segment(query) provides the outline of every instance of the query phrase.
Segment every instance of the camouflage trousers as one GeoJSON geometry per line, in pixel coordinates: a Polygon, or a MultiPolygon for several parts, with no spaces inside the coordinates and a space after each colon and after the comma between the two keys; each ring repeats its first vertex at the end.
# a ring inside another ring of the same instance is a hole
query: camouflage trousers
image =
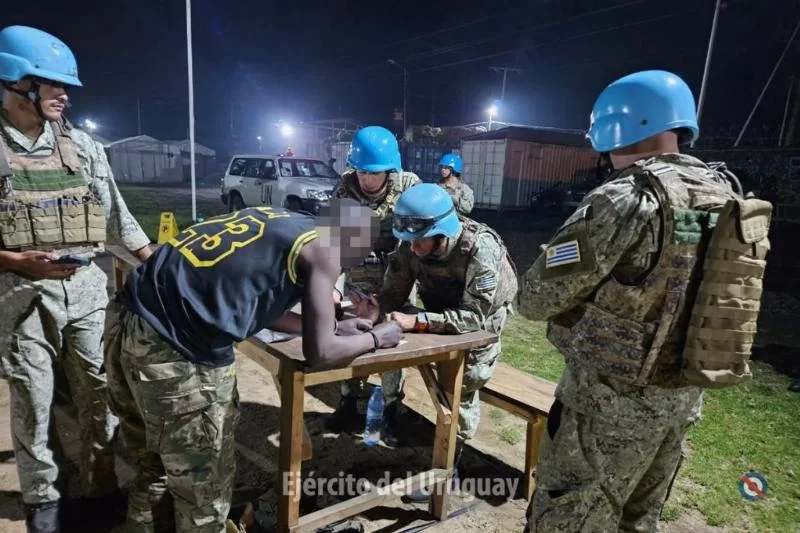
{"type": "MultiPolygon", "coordinates": [[[[401,401],[404,397],[403,388],[406,378],[405,369],[395,371],[391,371],[381,374],[382,391],[384,400],[384,409],[394,402],[401,401]]],[[[341,396],[347,398],[359,398],[365,396],[366,378],[353,378],[341,382],[341,396]]]]}
{"type": "Polygon", "coordinates": [[[501,353],[501,343],[498,342],[470,352],[467,357],[465,364],[459,408],[459,420],[457,433],[460,438],[465,440],[473,438],[478,428],[480,420],[480,405],[479,390],[488,382],[492,375],[497,361],[501,353]]]}
{"type": "Polygon", "coordinates": [[[526,533],[602,533],[614,531],[655,533],[661,511],[682,461],[681,445],[689,425],[685,419],[667,423],[643,421],[637,426],[621,427],[610,424],[607,416],[582,414],[557,400],[551,409],[546,433],[543,437],[536,475],[536,488],[528,509],[526,533]]]}
{"type": "Polygon", "coordinates": [[[69,280],[46,280],[31,282],[8,272],[0,273],[0,366],[3,378],[8,381],[10,392],[11,431],[23,501],[29,505],[59,500],[60,494],[55,485],[59,472],[49,434],[57,370],[63,372],[76,407],[81,444],[80,475],[82,493],[86,497],[102,496],[118,488],[114,471],[115,457],[112,443],[117,421],[110,411],[107,402],[106,378],[102,358],[102,337],[107,301],[107,277],[99,267],[93,264],[78,270],[69,280]]]}
{"type": "Polygon", "coordinates": [[[189,362],[166,342],[139,316],[125,309],[115,302],[109,308],[109,313],[118,315],[118,319],[107,323],[107,344],[105,356],[112,408],[119,418],[122,436],[138,462],[137,478],[130,492],[126,531],[130,533],[179,532],[219,533],[225,531],[225,523],[230,507],[235,469],[234,431],[239,418],[239,402],[234,364],[221,367],[212,367],[189,362]]]}

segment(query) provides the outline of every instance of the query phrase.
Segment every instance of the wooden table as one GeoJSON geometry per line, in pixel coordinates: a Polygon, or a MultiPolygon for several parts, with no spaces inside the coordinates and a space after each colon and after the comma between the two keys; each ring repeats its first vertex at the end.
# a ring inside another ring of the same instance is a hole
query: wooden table
{"type": "MultiPolygon", "coordinates": [[[[497,336],[482,331],[459,335],[406,334],[404,343],[394,348],[360,356],[343,368],[316,370],[305,367],[301,338],[267,344],[254,337],[238,344],[237,351],[258,363],[274,376],[281,400],[280,413],[280,433],[278,511],[278,532],[308,532],[391,501],[399,489],[408,492],[433,484],[434,488],[430,502],[430,511],[437,520],[446,520],[449,501],[449,481],[452,476],[465,356],[471,350],[497,341],[497,336]],[[364,494],[301,517],[299,511],[302,482],[300,476],[302,461],[310,456],[310,443],[303,420],[305,387],[380,373],[415,366],[420,372],[437,410],[431,469],[394,484],[391,490],[378,491],[377,487],[364,494]],[[308,448],[304,454],[304,441],[308,448]]],[[[117,247],[109,246],[108,251],[114,257],[114,286],[119,286],[135,260],[117,247]]]]}

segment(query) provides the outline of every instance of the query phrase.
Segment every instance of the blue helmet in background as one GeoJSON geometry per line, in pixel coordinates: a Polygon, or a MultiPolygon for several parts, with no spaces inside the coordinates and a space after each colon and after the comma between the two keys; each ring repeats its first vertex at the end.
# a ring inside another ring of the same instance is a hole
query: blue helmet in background
{"type": "Polygon", "coordinates": [[[409,241],[438,236],[453,238],[458,234],[461,224],[450,196],[445,189],[437,184],[429,183],[420,183],[408,189],[400,195],[393,211],[393,233],[395,237],[403,241],[409,241]]]}
{"type": "Polygon", "coordinates": [[[71,86],[83,86],[78,77],[77,62],[70,48],[62,41],[49,33],[30,27],[17,25],[4,28],[0,33],[0,80],[11,83],[17,82],[28,76],[36,77],[71,86]]]}
{"type": "Polygon", "coordinates": [[[452,153],[442,154],[439,164],[442,167],[450,167],[457,174],[461,174],[463,170],[463,165],[461,157],[452,153]]]}
{"type": "Polygon", "coordinates": [[[393,134],[388,130],[379,126],[367,126],[357,131],[351,143],[350,150],[347,157],[348,164],[357,170],[371,172],[392,171],[390,170],[401,171],[401,159],[398,142],[393,134]]]}
{"type": "Polygon", "coordinates": [[[693,142],[699,135],[699,129],[696,117],[696,107],[693,95],[685,81],[678,76],[669,72],[658,70],[652,70],[634,73],[617,80],[604,89],[595,102],[591,116],[591,126],[587,135],[595,151],[602,153],[608,152],[629,146],[662,132],[680,128],[691,131],[689,138],[681,138],[682,142],[693,142]]]}

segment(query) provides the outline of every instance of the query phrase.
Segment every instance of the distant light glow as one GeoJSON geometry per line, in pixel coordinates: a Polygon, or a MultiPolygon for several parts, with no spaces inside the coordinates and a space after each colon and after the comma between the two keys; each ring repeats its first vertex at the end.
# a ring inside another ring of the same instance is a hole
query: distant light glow
{"type": "Polygon", "coordinates": [[[282,135],[286,137],[290,137],[294,134],[294,130],[290,125],[286,124],[281,127],[281,131],[282,135]]]}
{"type": "Polygon", "coordinates": [[[257,136],[257,140],[260,141],[262,141],[262,136],[258,135],[260,136],[257,136]]]}
{"type": "Polygon", "coordinates": [[[92,132],[96,130],[98,126],[97,123],[90,119],[85,119],[84,122],[84,126],[92,132]]]}
{"type": "Polygon", "coordinates": [[[498,112],[498,108],[497,106],[493,104],[486,111],[490,117],[494,117],[497,116],[498,112]]]}

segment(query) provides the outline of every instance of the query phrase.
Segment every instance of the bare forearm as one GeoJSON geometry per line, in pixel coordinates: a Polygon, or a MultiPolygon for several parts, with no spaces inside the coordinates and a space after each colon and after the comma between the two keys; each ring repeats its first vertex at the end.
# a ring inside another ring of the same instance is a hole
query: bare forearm
{"type": "Polygon", "coordinates": [[[1,250],[0,253],[0,269],[7,270],[14,270],[16,266],[19,255],[17,252],[13,252],[5,250],[1,250]]]}
{"type": "Polygon", "coordinates": [[[313,347],[306,345],[305,338],[303,348],[304,354],[310,366],[315,369],[319,369],[336,366],[343,366],[359,356],[371,351],[375,350],[375,340],[372,334],[368,333],[349,336],[339,336],[331,334],[329,341],[325,343],[325,350],[318,350],[313,347]]]}
{"type": "Polygon", "coordinates": [[[280,317],[276,322],[271,325],[269,329],[276,331],[293,334],[302,334],[302,319],[300,314],[292,312],[288,312],[280,317]]]}

